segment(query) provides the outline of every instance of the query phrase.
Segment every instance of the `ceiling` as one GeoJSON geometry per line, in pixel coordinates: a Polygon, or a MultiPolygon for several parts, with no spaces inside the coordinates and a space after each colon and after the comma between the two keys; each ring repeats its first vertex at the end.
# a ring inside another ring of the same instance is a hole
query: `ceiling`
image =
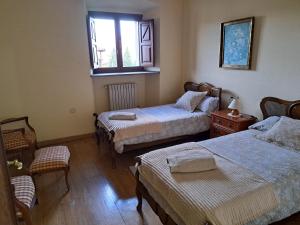
{"type": "Polygon", "coordinates": [[[128,12],[144,12],[151,9],[156,8],[157,6],[156,0],[86,0],[86,4],[88,9],[91,10],[104,10],[109,11],[128,12]]]}

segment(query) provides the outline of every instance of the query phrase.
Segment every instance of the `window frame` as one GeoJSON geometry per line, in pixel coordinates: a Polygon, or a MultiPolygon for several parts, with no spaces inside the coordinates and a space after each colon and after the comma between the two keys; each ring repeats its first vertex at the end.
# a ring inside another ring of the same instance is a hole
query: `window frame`
{"type": "MultiPolygon", "coordinates": [[[[137,14],[118,13],[106,12],[93,11],[89,11],[87,17],[87,25],[88,39],[90,58],[90,63],[92,70],[93,74],[109,73],[113,73],[132,72],[145,71],[144,67],[143,66],[131,67],[123,67],[122,44],[121,35],[120,20],[128,20],[140,22],[142,21],[143,15],[137,14]],[[94,62],[93,57],[91,40],[90,23],[90,18],[98,19],[102,18],[107,19],[114,19],[115,23],[115,33],[116,41],[117,67],[105,68],[94,68],[94,62]]],[[[140,60],[139,58],[139,62],[140,64],[140,60]]],[[[140,58],[140,53],[139,56],[140,58]]]]}

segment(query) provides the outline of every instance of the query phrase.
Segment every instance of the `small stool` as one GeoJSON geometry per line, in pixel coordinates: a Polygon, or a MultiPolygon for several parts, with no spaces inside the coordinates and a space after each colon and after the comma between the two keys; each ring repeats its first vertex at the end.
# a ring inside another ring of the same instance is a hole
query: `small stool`
{"type": "Polygon", "coordinates": [[[29,171],[32,176],[39,174],[42,174],[56,171],[63,170],[65,174],[65,180],[67,187],[68,191],[70,190],[70,186],[68,181],[69,165],[70,153],[68,147],[64,146],[54,146],[50,147],[47,147],[39,149],[35,151],[35,157],[33,161],[30,166],[29,171]]]}

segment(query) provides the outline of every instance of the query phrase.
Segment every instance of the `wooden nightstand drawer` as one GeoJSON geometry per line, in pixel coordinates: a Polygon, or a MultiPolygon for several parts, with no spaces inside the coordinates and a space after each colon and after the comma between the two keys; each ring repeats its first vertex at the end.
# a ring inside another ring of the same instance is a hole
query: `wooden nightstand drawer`
{"type": "Polygon", "coordinates": [[[225,126],[226,123],[227,125],[227,120],[223,118],[214,116],[212,118],[212,123],[214,123],[225,126]]]}
{"type": "Polygon", "coordinates": [[[222,126],[227,127],[231,129],[238,130],[239,128],[239,124],[235,122],[224,118],[213,116],[212,121],[213,124],[217,124],[222,126]]]}
{"type": "Polygon", "coordinates": [[[248,129],[248,126],[252,125],[256,120],[256,118],[252,116],[244,114],[243,114],[239,117],[232,117],[228,115],[229,110],[223,110],[215,112],[211,113],[212,118],[211,125],[211,137],[216,137],[225,135],[236,132],[242,131],[248,129]]]}
{"type": "Polygon", "coordinates": [[[222,136],[236,132],[234,130],[230,130],[225,128],[225,127],[217,125],[218,124],[213,124],[211,128],[211,137],[217,137],[222,136]]]}

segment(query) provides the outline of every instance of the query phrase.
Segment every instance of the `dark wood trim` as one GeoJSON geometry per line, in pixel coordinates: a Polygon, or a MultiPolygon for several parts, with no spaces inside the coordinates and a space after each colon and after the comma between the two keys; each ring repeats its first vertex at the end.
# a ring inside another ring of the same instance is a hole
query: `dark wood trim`
{"type": "Polygon", "coordinates": [[[90,65],[91,70],[94,70],[93,59],[92,47],[91,36],[90,21],[90,16],[88,15],[87,14],[86,19],[87,33],[88,47],[89,51],[90,65]]]}
{"type": "Polygon", "coordinates": [[[184,88],[185,92],[190,91],[196,91],[203,92],[207,91],[209,93],[206,95],[213,97],[218,97],[219,99],[219,110],[221,109],[222,93],[222,88],[215,87],[215,86],[209,83],[205,82],[201,83],[187,82],[184,84],[184,88]]]}
{"type": "Polygon", "coordinates": [[[120,17],[116,16],[118,17],[113,18],[115,19],[115,31],[116,47],[116,51],[118,70],[122,70],[123,68],[123,62],[122,47],[121,32],[120,17]]]}
{"type": "Polygon", "coordinates": [[[219,67],[222,68],[229,69],[246,70],[250,70],[252,65],[252,55],[253,43],[254,31],[255,17],[248,17],[246,18],[239,19],[237,20],[233,20],[226,22],[221,23],[221,33],[220,44],[219,63],[219,67]],[[228,25],[239,24],[237,23],[242,23],[244,22],[250,22],[251,28],[250,38],[250,42],[248,52],[249,50],[249,54],[247,62],[248,62],[246,66],[242,65],[224,65],[224,45],[225,31],[224,27],[228,25]]]}
{"type": "Polygon", "coordinates": [[[268,113],[267,104],[267,102],[272,102],[277,103],[281,105],[285,106],[285,114],[283,115],[274,115],[277,116],[284,116],[300,119],[300,110],[299,108],[300,100],[293,101],[289,101],[274,97],[266,97],[261,100],[260,106],[263,116],[264,120],[265,119],[271,116],[275,116],[268,113]],[[295,110],[296,106],[299,109],[295,110]]]}
{"type": "Polygon", "coordinates": [[[138,21],[142,20],[143,16],[142,14],[138,14],[120,13],[109,12],[97,11],[88,11],[88,16],[95,18],[113,18],[111,19],[117,18],[123,20],[134,20],[138,21]]]}
{"type": "MultiPolygon", "coordinates": [[[[143,72],[145,71],[144,67],[117,67],[113,68],[103,68],[93,69],[93,74],[110,73],[115,73],[132,72],[143,72]]],[[[118,56],[117,58],[119,58],[118,56]]]]}
{"type": "Polygon", "coordinates": [[[121,36],[120,24],[120,20],[128,20],[141,21],[143,16],[139,14],[135,14],[115,13],[107,12],[89,11],[87,15],[87,27],[88,43],[89,47],[90,63],[92,70],[93,74],[109,73],[126,72],[139,72],[145,71],[144,67],[140,66],[132,67],[123,67],[122,47],[121,36]],[[115,23],[115,30],[117,58],[117,67],[109,68],[94,68],[93,58],[92,47],[91,39],[90,22],[89,23],[90,18],[109,18],[114,19],[115,23]]]}
{"type": "Polygon", "coordinates": [[[0,215],[0,224],[11,225],[17,225],[17,221],[15,208],[13,199],[13,192],[11,187],[9,175],[6,160],[7,162],[3,147],[2,137],[1,128],[0,130],[0,182],[0,208],[1,206],[0,215]]]}
{"type": "Polygon", "coordinates": [[[57,145],[65,143],[70,142],[77,140],[88,138],[94,136],[94,133],[87,133],[89,134],[85,134],[72,136],[61,138],[49,140],[38,142],[38,145],[40,148],[50,146],[57,145]]]}
{"type": "MultiPolygon", "coordinates": [[[[1,125],[3,125],[16,122],[21,121],[25,121],[26,126],[27,126],[31,133],[32,132],[35,136],[35,140],[33,144],[34,146],[32,147],[37,148],[36,133],[34,128],[30,125],[29,121],[29,117],[27,116],[22,116],[24,117],[12,118],[6,119],[1,121],[0,124],[1,125]]],[[[24,132],[22,133],[25,133],[25,129],[23,128],[20,129],[24,129],[24,132]]]]}
{"type": "Polygon", "coordinates": [[[299,102],[293,103],[293,104],[289,106],[288,111],[288,115],[292,118],[296,119],[300,119],[300,99],[299,102]]]}

